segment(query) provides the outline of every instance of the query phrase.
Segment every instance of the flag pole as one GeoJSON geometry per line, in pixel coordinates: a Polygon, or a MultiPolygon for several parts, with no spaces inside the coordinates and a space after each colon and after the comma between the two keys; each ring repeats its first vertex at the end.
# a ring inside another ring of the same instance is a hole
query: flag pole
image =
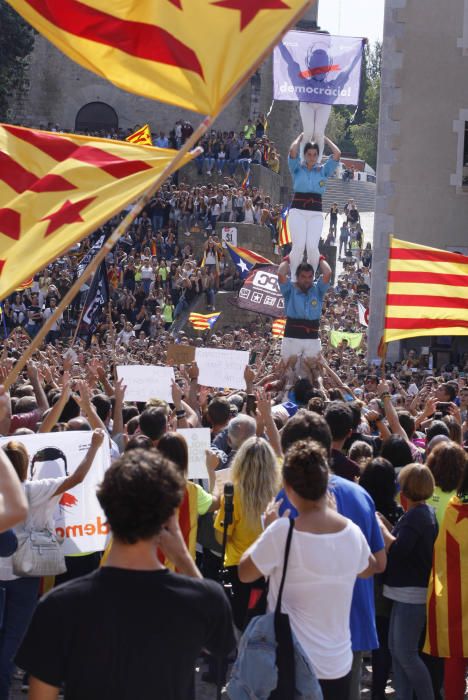
{"type": "Polygon", "coordinates": [[[81,275],[75,281],[72,286],[64,296],[54,312],[42,327],[26,350],[9,373],[4,383],[5,389],[9,389],[33,354],[37,350],[48,333],[51,327],[72,301],[83,285],[94,273],[100,264],[118,241],[126,232],[143,209],[150,201],[154,194],[170,175],[177,170],[182,160],[196,145],[199,140],[211,126],[214,117],[206,116],[201,123],[185,143],[175,157],[166,167],[153,183],[137,202],[104,243],[102,247],[81,275]]]}
{"type": "Polygon", "coordinates": [[[16,380],[21,371],[42,342],[55,322],[74,298],[83,284],[90,278],[101,262],[117,242],[126,232],[138,215],[149,202],[154,194],[168,177],[177,170],[184,157],[193,149],[225,107],[267,57],[284,35],[300,18],[305,12],[307,8],[313,4],[314,0],[309,1],[292,18],[280,34],[276,36],[246,73],[238,79],[222,99],[213,116],[207,115],[178,152],[172,162],[168,164],[152,185],[142,196],[105,242],[101,249],[62,299],[55,311],[41,328],[26,351],[19,359],[6,378],[4,385],[7,390],[16,380]]]}

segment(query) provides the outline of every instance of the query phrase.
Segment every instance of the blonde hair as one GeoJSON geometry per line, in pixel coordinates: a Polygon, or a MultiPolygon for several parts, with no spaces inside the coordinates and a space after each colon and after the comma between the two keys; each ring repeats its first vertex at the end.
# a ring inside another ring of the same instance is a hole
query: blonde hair
{"type": "Polygon", "coordinates": [[[432,473],[427,466],[416,463],[412,463],[402,468],[398,476],[398,480],[400,484],[402,494],[407,498],[415,502],[425,501],[431,497],[434,491],[435,485],[435,481],[432,473]]]}
{"type": "Polygon", "coordinates": [[[241,503],[243,518],[252,528],[259,527],[261,514],[265,511],[268,504],[276,495],[279,489],[280,481],[280,472],[276,456],[268,442],[264,438],[252,437],[244,442],[235,455],[232,466],[232,477],[235,497],[241,503]]]}

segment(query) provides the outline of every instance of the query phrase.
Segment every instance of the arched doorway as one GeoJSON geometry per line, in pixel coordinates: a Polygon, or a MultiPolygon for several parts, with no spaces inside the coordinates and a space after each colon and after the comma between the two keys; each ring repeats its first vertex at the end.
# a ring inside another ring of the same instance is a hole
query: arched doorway
{"type": "Polygon", "coordinates": [[[113,108],[107,104],[102,102],[91,102],[81,108],[77,114],[75,122],[75,131],[96,131],[114,129],[118,129],[118,118],[117,114],[113,108]]]}

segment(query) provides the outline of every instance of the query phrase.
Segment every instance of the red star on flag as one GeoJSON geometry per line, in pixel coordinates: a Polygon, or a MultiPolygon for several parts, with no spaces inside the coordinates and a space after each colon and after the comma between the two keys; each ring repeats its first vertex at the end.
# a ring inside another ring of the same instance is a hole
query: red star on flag
{"type": "Polygon", "coordinates": [[[44,221],[49,220],[49,224],[45,234],[46,237],[51,234],[63,225],[84,221],[79,212],[96,199],[96,197],[92,197],[73,203],[69,200],[68,200],[55,212],[50,215],[43,218],[39,221],[44,221]]]}
{"type": "Polygon", "coordinates": [[[170,0],[168,1],[179,9],[183,9],[182,8],[181,0],[170,0]]]}
{"type": "Polygon", "coordinates": [[[220,0],[212,4],[228,9],[239,10],[241,13],[240,23],[242,32],[254,19],[260,11],[269,9],[273,10],[292,9],[282,0],[220,0]]]}

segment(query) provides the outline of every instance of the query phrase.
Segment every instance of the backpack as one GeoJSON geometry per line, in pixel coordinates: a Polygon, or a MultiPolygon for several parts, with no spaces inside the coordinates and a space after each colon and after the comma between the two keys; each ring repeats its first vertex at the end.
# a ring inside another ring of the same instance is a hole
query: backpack
{"type": "Polygon", "coordinates": [[[286,543],[282,576],[275,611],[253,618],[247,627],[240,641],[238,653],[227,688],[228,697],[232,700],[323,700],[321,688],[310,663],[291,629],[288,615],[281,612],[282,595],[285,581],[290,548],[295,520],[291,519],[286,543]]]}

